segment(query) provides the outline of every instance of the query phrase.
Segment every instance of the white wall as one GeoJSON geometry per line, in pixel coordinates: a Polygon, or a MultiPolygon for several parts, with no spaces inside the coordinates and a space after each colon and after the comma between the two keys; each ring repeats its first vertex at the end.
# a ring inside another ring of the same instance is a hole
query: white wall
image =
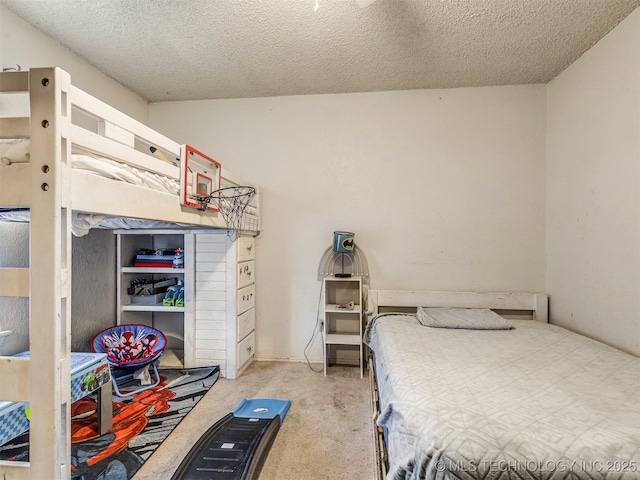
{"type": "Polygon", "coordinates": [[[637,9],[598,43],[548,85],[547,264],[547,289],[550,295],[551,321],[640,356],[640,9],[637,9]]]}
{"type": "MultiPolygon", "coordinates": [[[[81,58],[64,47],[20,18],[5,7],[0,5],[0,68],[15,68],[17,63],[24,70],[35,67],[45,67],[58,66],[70,73],[74,85],[142,122],[146,124],[148,112],[147,102],[112,79],[99,71],[81,58]]],[[[0,109],[4,106],[0,102],[0,109]]]]}
{"type": "MultiPolygon", "coordinates": [[[[150,104],[149,124],[178,142],[187,142],[222,162],[222,168],[262,186],[263,231],[257,242],[257,358],[302,360],[304,347],[312,334],[316,320],[320,284],[316,275],[321,256],[331,244],[333,230],[355,231],[355,241],[368,257],[372,288],[502,291],[545,291],[545,86],[530,86],[414,91],[165,103],[150,104]]],[[[321,347],[316,343],[311,357],[321,360],[321,347]]]]}

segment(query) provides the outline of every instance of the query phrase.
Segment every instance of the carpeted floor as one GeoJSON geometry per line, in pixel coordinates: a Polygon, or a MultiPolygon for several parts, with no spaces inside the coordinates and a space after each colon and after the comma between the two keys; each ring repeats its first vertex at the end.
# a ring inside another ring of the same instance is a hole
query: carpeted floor
{"type": "MultiPolygon", "coordinates": [[[[347,478],[361,480],[375,479],[375,468],[371,402],[369,381],[367,377],[360,379],[357,367],[333,367],[327,377],[313,371],[304,363],[254,361],[237,380],[220,378],[193,410],[175,429],[135,475],[133,480],[153,480],[170,478],[195,441],[215,422],[230,412],[245,398],[276,398],[291,401],[291,406],[264,463],[259,480],[314,480],[347,478]]],[[[322,365],[313,365],[318,370],[322,365]]]]}

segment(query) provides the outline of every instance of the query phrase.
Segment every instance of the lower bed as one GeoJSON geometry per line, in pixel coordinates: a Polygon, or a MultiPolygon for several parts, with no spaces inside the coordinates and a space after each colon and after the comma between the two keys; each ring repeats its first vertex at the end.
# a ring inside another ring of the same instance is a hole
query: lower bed
{"type": "Polygon", "coordinates": [[[388,452],[388,479],[640,479],[640,359],[556,326],[528,320],[509,320],[516,327],[511,330],[479,330],[432,328],[421,325],[415,315],[381,314],[374,318],[365,331],[365,341],[373,351],[379,408],[378,425],[383,428],[388,452]]]}
{"type": "MultiPolygon", "coordinates": [[[[106,354],[90,353],[75,353],[71,353],[71,404],[97,390],[101,390],[98,396],[99,426],[100,434],[111,428],[111,376],[106,354]]],[[[0,446],[28,430],[29,430],[29,416],[27,412],[28,403],[12,402],[0,402],[0,446]]],[[[21,352],[14,357],[29,357],[29,352],[21,352]]]]}

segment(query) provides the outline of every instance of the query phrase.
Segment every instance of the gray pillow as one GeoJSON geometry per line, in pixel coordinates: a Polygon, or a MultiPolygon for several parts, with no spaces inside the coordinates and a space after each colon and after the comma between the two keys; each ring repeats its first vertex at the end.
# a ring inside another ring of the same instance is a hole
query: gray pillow
{"type": "Polygon", "coordinates": [[[506,330],[513,329],[513,326],[505,319],[489,309],[461,308],[448,308],[418,307],[417,312],[417,317],[420,323],[425,326],[437,328],[467,329],[490,330],[506,330]]]}

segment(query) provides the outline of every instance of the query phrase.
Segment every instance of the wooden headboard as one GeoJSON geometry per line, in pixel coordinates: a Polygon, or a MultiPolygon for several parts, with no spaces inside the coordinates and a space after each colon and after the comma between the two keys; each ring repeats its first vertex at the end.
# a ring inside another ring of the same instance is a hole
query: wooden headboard
{"type": "Polygon", "coordinates": [[[515,315],[519,317],[524,313],[531,319],[544,323],[548,323],[548,295],[539,293],[487,293],[465,292],[404,291],[400,290],[369,290],[367,313],[373,315],[380,313],[392,311],[414,311],[418,306],[427,307],[487,308],[497,311],[505,316],[515,315]]]}

